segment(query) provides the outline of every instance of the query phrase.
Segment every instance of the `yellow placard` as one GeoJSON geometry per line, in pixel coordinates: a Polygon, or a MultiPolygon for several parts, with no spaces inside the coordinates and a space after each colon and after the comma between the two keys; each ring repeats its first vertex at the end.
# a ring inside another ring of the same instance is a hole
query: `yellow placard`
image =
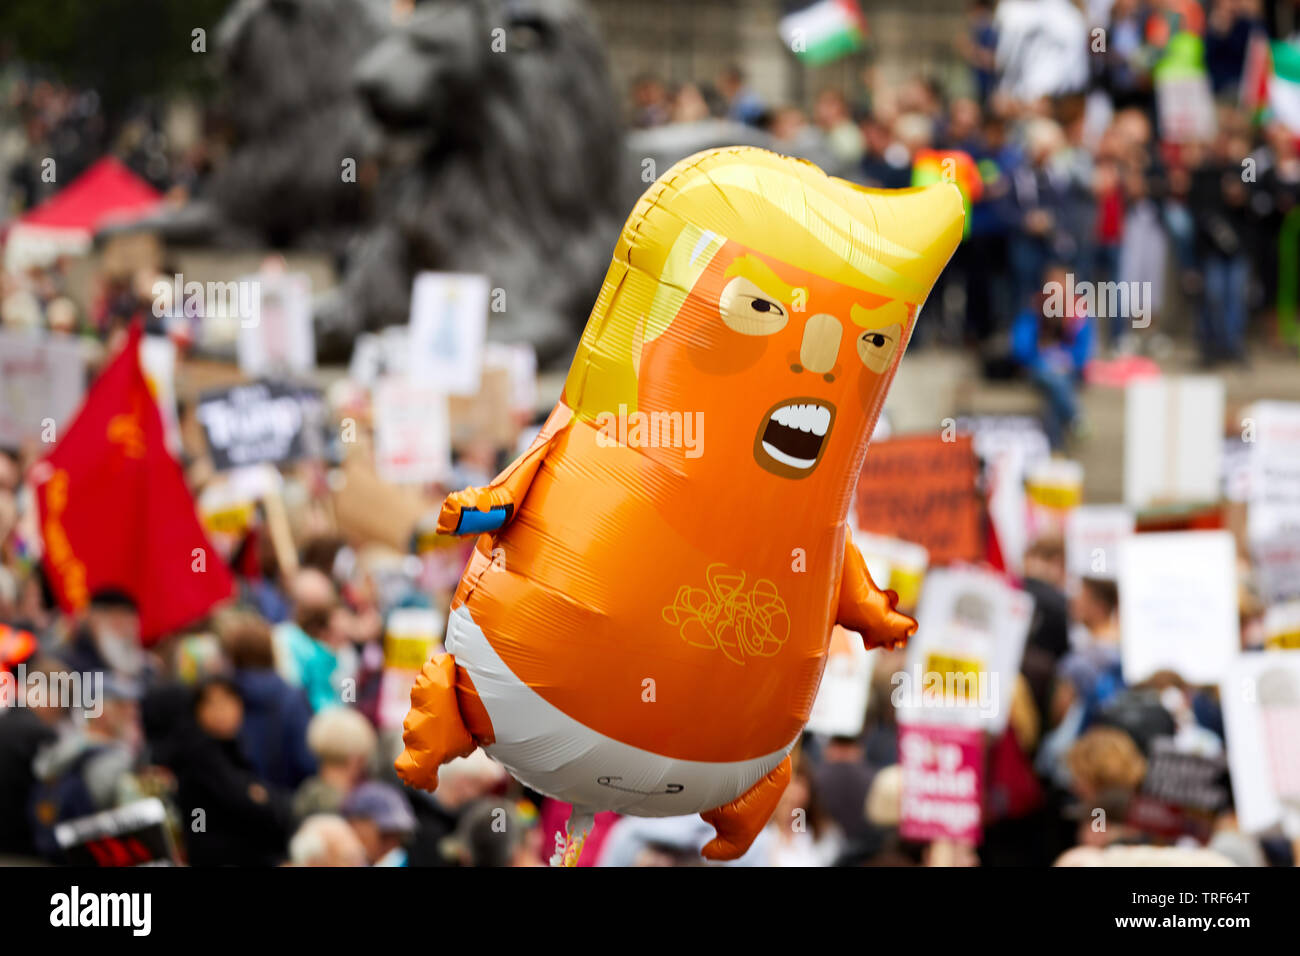
{"type": "MultiPolygon", "coordinates": [[[[969,701],[978,695],[978,684],[984,665],[980,660],[959,658],[938,652],[929,652],[925,659],[925,673],[927,682],[934,673],[943,677],[943,694],[945,698],[963,702],[969,701]]],[[[929,692],[928,682],[924,689],[929,692]]]]}

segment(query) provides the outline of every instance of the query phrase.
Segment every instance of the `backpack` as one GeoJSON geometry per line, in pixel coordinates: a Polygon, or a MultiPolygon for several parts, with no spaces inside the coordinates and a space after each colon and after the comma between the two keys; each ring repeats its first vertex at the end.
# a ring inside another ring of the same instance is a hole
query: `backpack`
{"type": "Polygon", "coordinates": [[[100,808],[96,803],[86,781],[84,769],[91,760],[103,752],[104,748],[91,746],[84,749],[70,763],[51,779],[37,781],[31,790],[28,803],[28,816],[34,845],[43,858],[53,861],[61,860],[63,854],[55,835],[55,828],[60,823],[97,813],[100,808]]]}

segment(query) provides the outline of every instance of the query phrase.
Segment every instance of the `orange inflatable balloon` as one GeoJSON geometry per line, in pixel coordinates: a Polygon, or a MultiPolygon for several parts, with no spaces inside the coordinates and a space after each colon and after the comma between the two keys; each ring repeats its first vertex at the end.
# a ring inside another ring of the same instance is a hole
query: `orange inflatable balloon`
{"type": "Polygon", "coordinates": [[[574,805],[569,862],[592,812],[607,809],[646,817],[701,813],[717,832],[703,856],[727,860],[742,855],[765,824],[790,777],[790,752],[810,714],[835,623],[861,633],[868,646],[897,646],[915,631],[915,621],[896,610],[897,595],[877,589],[849,535],[845,519],[870,436],[924,299],[963,235],[963,197],[951,183],[897,191],[869,190],[828,176],[811,164],[749,147],[702,152],[677,164],[646,191],[627,221],[557,405],[532,447],[488,486],[454,493],[442,504],[440,532],[481,535],[452,604],[443,654],[426,665],[414,688],[397,770],[412,785],[433,790],[439,764],[481,746],[527,786],[574,805]]]}

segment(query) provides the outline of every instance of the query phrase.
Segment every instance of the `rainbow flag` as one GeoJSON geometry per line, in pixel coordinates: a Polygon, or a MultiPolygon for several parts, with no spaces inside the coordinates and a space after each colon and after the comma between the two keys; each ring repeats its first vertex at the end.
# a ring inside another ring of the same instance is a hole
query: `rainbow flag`
{"type": "Polygon", "coordinates": [[[969,235],[971,224],[971,205],[982,197],[983,181],[980,169],[969,154],[960,150],[921,149],[914,155],[912,170],[912,187],[919,187],[938,182],[947,181],[954,183],[961,192],[965,209],[964,237],[969,235]]]}

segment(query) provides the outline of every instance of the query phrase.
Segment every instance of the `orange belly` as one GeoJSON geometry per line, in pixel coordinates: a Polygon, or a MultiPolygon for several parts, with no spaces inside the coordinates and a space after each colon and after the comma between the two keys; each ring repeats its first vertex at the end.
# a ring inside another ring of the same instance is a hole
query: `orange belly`
{"type": "Polygon", "coordinates": [[[621,742],[676,759],[718,762],[750,759],[774,752],[791,742],[806,722],[823,671],[844,552],[842,520],[792,523],[778,501],[713,499],[632,449],[596,447],[591,429],[578,428],[565,435],[543,465],[513,521],[502,533],[481,538],[457,594],[514,675],[572,718],[621,742]],[[667,510],[653,502],[672,501],[667,510]]]}

